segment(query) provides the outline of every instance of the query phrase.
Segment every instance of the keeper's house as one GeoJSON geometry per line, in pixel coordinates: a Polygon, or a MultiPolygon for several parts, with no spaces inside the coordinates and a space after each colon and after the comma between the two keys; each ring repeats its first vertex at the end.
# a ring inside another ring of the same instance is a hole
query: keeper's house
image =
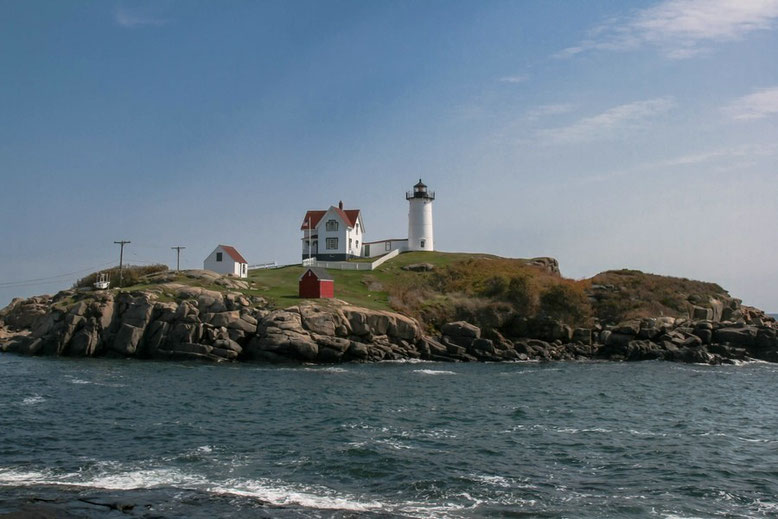
{"type": "Polygon", "coordinates": [[[302,258],[306,259],[310,257],[323,261],[343,261],[357,257],[362,257],[362,249],[364,230],[361,211],[357,209],[344,210],[343,203],[339,202],[338,206],[332,206],[327,210],[310,210],[306,213],[301,226],[303,232],[302,243],[302,258]]]}
{"type": "Polygon", "coordinates": [[[218,245],[210,255],[204,260],[204,269],[222,274],[230,274],[242,278],[247,278],[248,263],[238,251],[234,247],[225,245],[218,245]]]}
{"type": "Polygon", "coordinates": [[[321,268],[313,267],[309,267],[299,279],[299,297],[304,298],[334,298],[334,281],[327,271],[321,268]]]}

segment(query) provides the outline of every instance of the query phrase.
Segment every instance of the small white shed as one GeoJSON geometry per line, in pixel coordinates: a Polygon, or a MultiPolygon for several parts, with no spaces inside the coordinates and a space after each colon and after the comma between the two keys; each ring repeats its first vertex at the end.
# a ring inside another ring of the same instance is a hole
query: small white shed
{"type": "Polygon", "coordinates": [[[237,277],[246,278],[248,270],[248,263],[238,251],[234,247],[225,245],[218,245],[210,255],[204,260],[204,269],[223,274],[231,274],[237,277]]]}

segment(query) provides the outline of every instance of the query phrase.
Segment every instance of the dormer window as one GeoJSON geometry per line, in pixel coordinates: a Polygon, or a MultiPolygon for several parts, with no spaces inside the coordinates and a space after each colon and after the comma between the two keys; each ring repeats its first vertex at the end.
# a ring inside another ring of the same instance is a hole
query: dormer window
{"type": "Polygon", "coordinates": [[[339,224],[337,220],[331,219],[326,222],[326,231],[338,231],[339,227],[339,224]]]}

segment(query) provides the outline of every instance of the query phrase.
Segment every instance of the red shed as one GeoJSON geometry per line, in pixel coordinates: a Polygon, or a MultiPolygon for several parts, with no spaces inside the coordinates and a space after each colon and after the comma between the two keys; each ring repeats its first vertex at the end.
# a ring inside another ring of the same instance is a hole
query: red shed
{"type": "Polygon", "coordinates": [[[313,267],[309,267],[299,279],[299,297],[304,298],[334,298],[334,281],[327,271],[321,268],[313,267]]]}

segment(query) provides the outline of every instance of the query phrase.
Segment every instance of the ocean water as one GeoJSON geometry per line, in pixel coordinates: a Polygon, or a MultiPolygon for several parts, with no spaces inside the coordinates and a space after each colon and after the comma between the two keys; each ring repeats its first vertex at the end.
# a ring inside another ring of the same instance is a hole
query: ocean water
{"type": "Polygon", "coordinates": [[[474,364],[400,363],[330,366],[219,365],[128,360],[0,357],[0,515],[34,505],[56,506],[77,517],[629,517],[773,517],[778,515],[778,366],[763,363],[714,367],[657,362],[627,363],[474,364]],[[117,502],[129,505],[125,513],[99,506],[117,502]]]}

